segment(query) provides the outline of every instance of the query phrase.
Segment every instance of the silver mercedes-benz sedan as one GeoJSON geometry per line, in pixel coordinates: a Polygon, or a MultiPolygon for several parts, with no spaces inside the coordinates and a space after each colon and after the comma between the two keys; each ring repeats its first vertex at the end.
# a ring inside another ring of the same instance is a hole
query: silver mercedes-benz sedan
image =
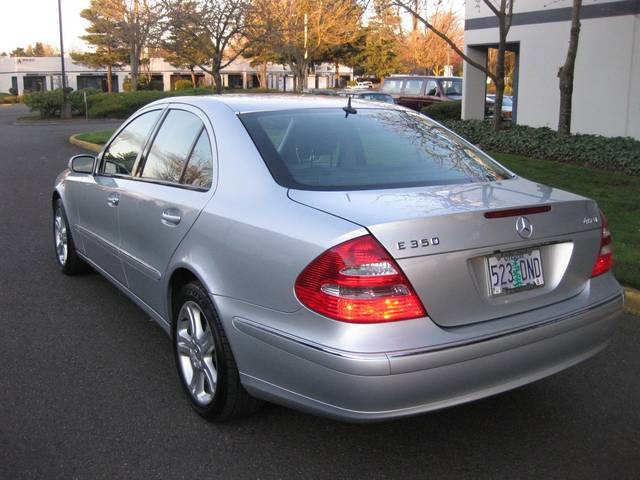
{"type": "Polygon", "coordinates": [[[261,96],[225,96],[169,98],[144,107],[123,123],[98,156],[76,155],[57,180],[52,198],[55,256],[63,273],[76,274],[92,267],[130,297],[171,336],[179,378],[194,409],[208,420],[223,420],[255,411],[264,400],[343,420],[370,421],[412,415],[475,400],[538,380],[591,357],[608,345],[623,303],[622,290],[612,274],[611,236],[605,217],[593,200],[520,178],[472,145],[426,117],[398,106],[333,97],[261,96]]]}

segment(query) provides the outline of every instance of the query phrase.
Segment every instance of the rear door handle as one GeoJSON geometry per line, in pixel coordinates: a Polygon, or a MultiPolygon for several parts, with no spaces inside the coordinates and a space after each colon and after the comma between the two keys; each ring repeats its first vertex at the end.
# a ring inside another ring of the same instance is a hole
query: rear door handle
{"type": "Polygon", "coordinates": [[[163,211],[161,217],[162,223],[168,226],[175,226],[179,224],[181,220],[181,213],[178,209],[170,208],[163,211]]]}
{"type": "Polygon", "coordinates": [[[107,198],[107,204],[111,207],[116,207],[119,203],[119,196],[117,192],[112,192],[114,193],[109,194],[107,198]]]}

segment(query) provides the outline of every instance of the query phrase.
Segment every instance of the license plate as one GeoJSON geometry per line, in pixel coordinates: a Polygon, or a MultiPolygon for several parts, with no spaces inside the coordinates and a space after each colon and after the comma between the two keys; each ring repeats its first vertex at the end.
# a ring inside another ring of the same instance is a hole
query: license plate
{"type": "Polygon", "coordinates": [[[541,257],[539,248],[527,251],[508,252],[498,255],[486,257],[489,279],[491,295],[501,295],[527,289],[539,287],[544,285],[544,281],[541,257]]]}

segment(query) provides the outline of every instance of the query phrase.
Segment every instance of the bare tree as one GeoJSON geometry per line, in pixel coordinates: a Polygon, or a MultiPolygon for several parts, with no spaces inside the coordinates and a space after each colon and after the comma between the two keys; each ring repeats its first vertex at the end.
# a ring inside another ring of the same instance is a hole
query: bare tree
{"type": "Polygon", "coordinates": [[[288,65],[295,74],[297,91],[302,92],[309,65],[326,59],[335,46],[348,43],[356,38],[359,33],[360,20],[364,10],[362,0],[335,0],[331,2],[308,0],[254,0],[253,29],[279,61],[288,65]]]}
{"type": "Polygon", "coordinates": [[[221,93],[223,89],[221,71],[242,54],[245,49],[246,17],[250,4],[249,0],[165,0],[163,4],[165,9],[165,25],[166,31],[163,47],[199,66],[204,71],[212,75],[217,93],[221,93]]]}
{"type": "Polygon", "coordinates": [[[495,72],[488,68],[487,64],[481,64],[475,61],[465,54],[459,46],[444,32],[431,23],[427,17],[416,11],[412,0],[389,0],[391,4],[403,9],[449,45],[465,62],[481,71],[493,81],[496,87],[495,110],[493,125],[496,131],[500,129],[502,107],[505,82],[505,57],[507,36],[512,22],[514,0],[481,0],[497,19],[499,32],[497,62],[495,72]]]}
{"type": "Polygon", "coordinates": [[[558,75],[559,79],[560,99],[558,129],[558,133],[570,135],[572,110],[572,98],[575,63],[577,54],[580,30],[581,26],[580,20],[582,0],[573,0],[572,13],[572,18],[570,34],[569,45],[564,65],[559,68],[558,75]]]}

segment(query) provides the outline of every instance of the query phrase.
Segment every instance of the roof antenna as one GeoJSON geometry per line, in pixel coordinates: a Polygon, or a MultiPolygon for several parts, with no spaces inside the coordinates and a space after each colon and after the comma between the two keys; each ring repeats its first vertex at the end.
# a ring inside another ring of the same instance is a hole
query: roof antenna
{"type": "Polygon", "coordinates": [[[349,114],[357,114],[357,110],[351,106],[352,95],[348,95],[348,103],[346,107],[343,107],[343,110],[346,112],[345,117],[346,118],[347,118],[349,114]]]}

